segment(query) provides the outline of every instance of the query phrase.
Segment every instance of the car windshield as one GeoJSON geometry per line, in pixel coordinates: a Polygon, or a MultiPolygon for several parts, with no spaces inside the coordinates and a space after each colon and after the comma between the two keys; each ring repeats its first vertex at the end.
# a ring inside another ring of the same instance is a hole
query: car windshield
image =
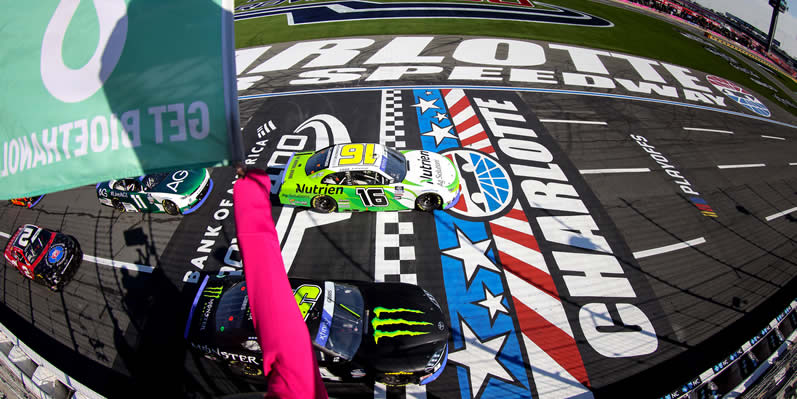
{"type": "Polygon", "coordinates": [[[246,282],[242,281],[237,283],[225,291],[219,302],[215,317],[216,333],[227,335],[235,335],[248,336],[253,335],[253,327],[246,288],[246,282]]]}
{"type": "Polygon", "coordinates": [[[38,229],[37,231],[30,240],[24,251],[24,254],[29,264],[33,264],[35,260],[41,253],[45,245],[49,240],[50,234],[42,229],[38,229]]]}
{"type": "Polygon", "coordinates": [[[163,173],[159,173],[151,174],[147,175],[142,179],[145,190],[150,190],[159,185],[164,178],[170,174],[165,172],[163,173]]]}
{"type": "MultiPolygon", "coordinates": [[[[346,360],[351,360],[359,348],[362,339],[363,329],[364,305],[362,295],[356,287],[346,284],[326,282],[325,287],[324,318],[331,314],[331,320],[328,339],[323,346],[329,351],[346,360]],[[327,305],[326,299],[332,295],[334,305],[327,305]]],[[[321,344],[317,337],[316,343],[321,344]]]]}
{"type": "Polygon", "coordinates": [[[406,160],[403,154],[393,149],[387,147],[387,162],[385,168],[385,172],[394,180],[392,181],[397,183],[403,181],[405,177],[407,172],[406,167],[406,160]]]}
{"type": "Polygon", "coordinates": [[[308,176],[326,168],[329,164],[329,162],[332,152],[333,147],[328,147],[321,150],[312,155],[308,160],[305,167],[305,172],[308,176]]]}

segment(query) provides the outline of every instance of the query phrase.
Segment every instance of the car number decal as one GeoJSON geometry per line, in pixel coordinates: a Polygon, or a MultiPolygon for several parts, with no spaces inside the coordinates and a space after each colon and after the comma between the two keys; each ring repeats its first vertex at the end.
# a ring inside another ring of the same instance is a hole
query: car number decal
{"type": "Polygon", "coordinates": [[[18,239],[18,243],[20,247],[25,247],[29,244],[29,240],[34,231],[34,229],[30,227],[25,227],[25,228],[20,235],[18,239]]]}
{"type": "Polygon", "coordinates": [[[315,285],[305,284],[294,290],[294,297],[299,308],[302,314],[303,319],[306,320],[308,313],[313,307],[320,296],[322,291],[320,287],[315,285]]]}
{"type": "Polygon", "coordinates": [[[385,207],[389,205],[389,202],[382,188],[357,188],[355,191],[362,201],[365,207],[385,207]]]}
{"type": "Polygon", "coordinates": [[[338,165],[340,166],[345,165],[358,165],[362,164],[367,165],[375,165],[379,157],[376,156],[374,144],[348,144],[341,147],[340,149],[338,165]]]}
{"type": "Polygon", "coordinates": [[[130,197],[133,201],[135,206],[140,209],[144,210],[148,209],[148,207],[142,197],[137,195],[131,195],[130,197]]]}

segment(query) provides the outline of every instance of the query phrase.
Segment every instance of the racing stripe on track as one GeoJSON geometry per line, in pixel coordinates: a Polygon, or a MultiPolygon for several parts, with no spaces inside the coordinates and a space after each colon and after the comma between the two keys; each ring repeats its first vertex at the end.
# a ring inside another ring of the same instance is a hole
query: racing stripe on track
{"type": "MultiPolygon", "coordinates": [[[[573,397],[592,398],[588,376],[563,305],[551,274],[520,202],[516,200],[511,210],[504,215],[487,222],[497,250],[510,297],[522,335],[538,396],[542,399],[573,397]]],[[[464,90],[458,89],[441,89],[441,93],[444,99],[462,147],[480,151],[498,157],[491,142],[464,90]]]]}
{"type": "Polygon", "coordinates": [[[400,90],[384,90],[381,92],[380,117],[380,143],[389,147],[401,150],[406,148],[406,142],[400,90]]]}
{"type": "Polygon", "coordinates": [[[444,98],[461,143],[463,147],[484,152],[491,155],[496,156],[494,149],[469,100],[462,89],[443,89],[441,92],[444,98]]]}
{"type": "Polygon", "coordinates": [[[519,325],[524,336],[525,345],[540,398],[571,397],[590,393],[587,387],[589,383],[585,368],[562,303],[546,263],[531,229],[528,219],[520,206],[519,201],[515,201],[512,210],[505,215],[489,222],[495,243],[513,301],[519,325]],[[561,369],[561,373],[552,375],[551,368],[554,364],[554,369],[561,369]]]}
{"type": "MultiPolygon", "coordinates": [[[[414,245],[402,245],[402,237],[406,238],[414,235],[414,229],[411,214],[404,212],[375,212],[375,240],[374,281],[381,282],[389,281],[417,284],[415,249],[414,245]]],[[[381,91],[380,112],[380,124],[379,143],[395,149],[402,150],[407,148],[401,90],[386,89],[381,91]]],[[[426,386],[388,387],[380,383],[374,383],[374,398],[409,398],[426,399],[426,386]]]]}

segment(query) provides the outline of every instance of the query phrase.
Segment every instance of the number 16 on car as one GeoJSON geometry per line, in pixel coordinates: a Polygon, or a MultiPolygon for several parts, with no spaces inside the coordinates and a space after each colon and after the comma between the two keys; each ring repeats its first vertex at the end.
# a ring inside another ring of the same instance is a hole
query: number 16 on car
{"type": "Polygon", "coordinates": [[[314,152],[302,152],[293,154],[283,173],[279,194],[280,202],[287,205],[308,206],[322,212],[345,211],[369,211],[418,209],[424,211],[447,209],[456,204],[460,194],[459,175],[452,161],[439,154],[422,150],[399,151],[373,143],[336,144],[314,152]]]}

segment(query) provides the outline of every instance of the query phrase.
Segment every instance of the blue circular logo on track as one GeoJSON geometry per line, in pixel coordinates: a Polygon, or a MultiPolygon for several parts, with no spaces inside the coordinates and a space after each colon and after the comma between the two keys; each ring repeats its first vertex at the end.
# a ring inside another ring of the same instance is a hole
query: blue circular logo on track
{"type": "Polygon", "coordinates": [[[458,169],[460,176],[461,197],[455,206],[449,209],[454,212],[468,217],[477,218],[487,217],[498,214],[504,210],[511,204],[513,196],[513,186],[508,173],[495,159],[481,152],[471,150],[459,149],[441,153],[452,160],[458,169]]]}
{"type": "Polygon", "coordinates": [[[51,264],[56,264],[63,259],[65,253],[65,249],[63,245],[58,244],[51,247],[48,252],[47,257],[47,262],[51,264]]]}

